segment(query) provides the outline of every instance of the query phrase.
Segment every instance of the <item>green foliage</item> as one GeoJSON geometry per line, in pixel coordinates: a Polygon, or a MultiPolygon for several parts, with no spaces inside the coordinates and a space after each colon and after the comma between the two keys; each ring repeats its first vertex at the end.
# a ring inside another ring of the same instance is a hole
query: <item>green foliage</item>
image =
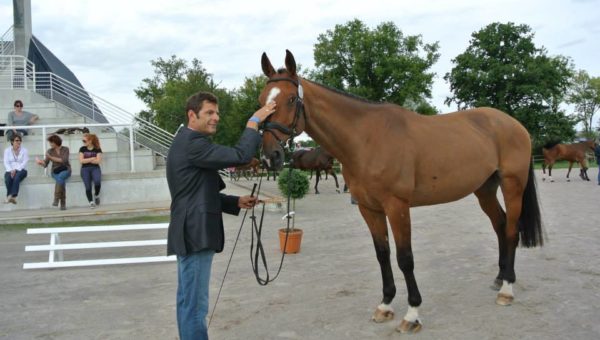
{"type": "Polygon", "coordinates": [[[290,196],[293,200],[303,198],[309,190],[309,180],[307,175],[303,172],[297,169],[291,169],[291,173],[289,169],[285,169],[281,171],[278,180],[278,187],[282,194],[286,197],[290,196]]]}
{"type": "Polygon", "coordinates": [[[190,66],[185,60],[172,56],[167,60],[160,58],[150,62],[154,68],[154,77],[142,79],[142,85],[135,90],[136,95],[146,104],[148,109],[140,112],[138,116],[170,132],[175,132],[181,124],[187,125],[187,118],[185,107],[188,97],[200,91],[208,91],[216,95],[219,100],[220,121],[218,130],[213,139],[215,143],[226,145],[234,145],[238,140],[250,115],[258,109],[258,96],[265,83],[264,77],[247,78],[243,86],[239,89],[232,91],[219,87],[213,79],[212,75],[206,71],[199,60],[193,59],[190,66]]]}
{"type": "Polygon", "coordinates": [[[342,25],[336,25],[334,29],[319,35],[318,42],[314,48],[314,57],[316,68],[310,75],[312,79],[341,90],[375,101],[385,101],[403,105],[408,99],[419,103],[425,98],[430,98],[434,74],[426,71],[439,59],[438,43],[424,44],[421,36],[406,36],[391,22],[384,22],[372,30],[367,27],[357,18],[342,25]]]}
{"type": "Polygon", "coordinates": [[[572,73],[572,66],[569,59],[561,56],[548,57],[544,48],[537,48],[533,41],[534,35],[528,25],[522,25],[493,23],[473,34],[467,50],[452,60],[455,65],[443,78],[450,83],[453,96],[447,98],[445,104],[456,103],[461,109],[480,106],[490,106],[501,110],[518,119],[528,129],[535,143],[541,143],[548,135],[559,134],[554,138],[567,139],[573,132],[573,122],[558,107],[564,102],[572,73]]]}
{"type": "Polygon", "coordinates": [[[600,108],[600,77],[590,77],[586,71],[580,70],[575,74],[571,85],[568,99],[570,103],[575,105],[575,107],[577,122],[582,122],[584,125],[584,133],[588,136],[594,136],[592,129],[594,115],[600,108]]]}

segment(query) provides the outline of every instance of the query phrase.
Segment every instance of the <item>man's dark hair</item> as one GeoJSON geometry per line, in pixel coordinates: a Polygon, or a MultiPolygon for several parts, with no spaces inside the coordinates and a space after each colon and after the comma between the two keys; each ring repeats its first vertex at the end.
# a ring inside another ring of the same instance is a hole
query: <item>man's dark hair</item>
{"type": "Polygon", "coordinates": [[[53,143],[58,146],[61,146],[62,144],[62,139],[57,135],[52,135],[48,137],[47,141],[53,143]]]}
{"type": "Polygon", "coordinates": [[[23,106],[23,102],[20,100],[16,100],[15,99],[14,104],[13,106],[17,106],[18,103],[22,108],[23,106]]]}
{"type": "Polygon", "coordinates": [[[218,99],[214,94],[207,92],[203,92],[201,91],[191,96],[187,99],[186,110],[186,115],[189,110],[193,110],[197,115],[202,108],[203,102],[207,101],[211,103],[218,104],[218,99]]]}

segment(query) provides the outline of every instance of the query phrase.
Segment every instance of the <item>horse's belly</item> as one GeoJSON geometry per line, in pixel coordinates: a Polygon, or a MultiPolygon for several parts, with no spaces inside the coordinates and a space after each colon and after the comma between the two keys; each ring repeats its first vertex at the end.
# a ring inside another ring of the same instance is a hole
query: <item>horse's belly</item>
{"type": "Polygon", "coordinates": [[[439,178],[432,179],[424,182],[418,183],[413,193],[411,200],[411,206],[417,206],[432,205],[450,202],[458,200],[467,196],[482,186],[492,173],[483,172],[479,174],[469,174],[468,176],[439,178]]]}

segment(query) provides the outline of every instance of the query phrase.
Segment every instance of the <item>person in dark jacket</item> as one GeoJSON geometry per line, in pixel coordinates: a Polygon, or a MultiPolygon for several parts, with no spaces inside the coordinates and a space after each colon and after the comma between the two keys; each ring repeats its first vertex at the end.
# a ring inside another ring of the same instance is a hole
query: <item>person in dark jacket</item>
{"type": "Polygon", "coordinates": [[[597,140],[595,147],[594,152],[598,166],[598,175],[597,177],[598,185],[600,185],[600,141],[597,140]]]}
{"type": "Polygon", "coordinates": [[[208,312],[210,274],[213,255],[222,251],[224,245],[223,212],[238,215],[241,208],[252,208],[257,202],[255,197],[247,196],[238,197],[220,193],[226,187],[218,172],[219,169],[246,164],[251,161],[260,144],[261,139],[257,126],[275,111],[275,102],[269,103],[254,113],[248,122],[236,146],[228,147],[212,143],[210,137],[216,133],[219,120],[218,100],[212,93],[200,92],[188,98],[186,106],[188,125],[177,133],[170,148],[167,158],[167,181],[172,199],[167,248],[168,255],[177,255],[178,278],[177,299],[177,320],[180,339],[208,339],[206,316],[208,312]]]}

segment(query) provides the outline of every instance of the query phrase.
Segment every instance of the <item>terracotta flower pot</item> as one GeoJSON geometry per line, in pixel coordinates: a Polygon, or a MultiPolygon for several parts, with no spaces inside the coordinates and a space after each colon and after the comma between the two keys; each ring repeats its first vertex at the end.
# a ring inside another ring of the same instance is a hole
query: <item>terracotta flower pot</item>
{"type": "Polygon", "coordinates": [[[280,247],[281,251],[284,252],[284,246],[286,254],[291,254],[300,252],[301,243],[303,232],[301,229],[295,228],[292,232],[290,229],[287,244],[285,243],[286,241],[287,228],[279,229],[279,233],[280,247]]]}

